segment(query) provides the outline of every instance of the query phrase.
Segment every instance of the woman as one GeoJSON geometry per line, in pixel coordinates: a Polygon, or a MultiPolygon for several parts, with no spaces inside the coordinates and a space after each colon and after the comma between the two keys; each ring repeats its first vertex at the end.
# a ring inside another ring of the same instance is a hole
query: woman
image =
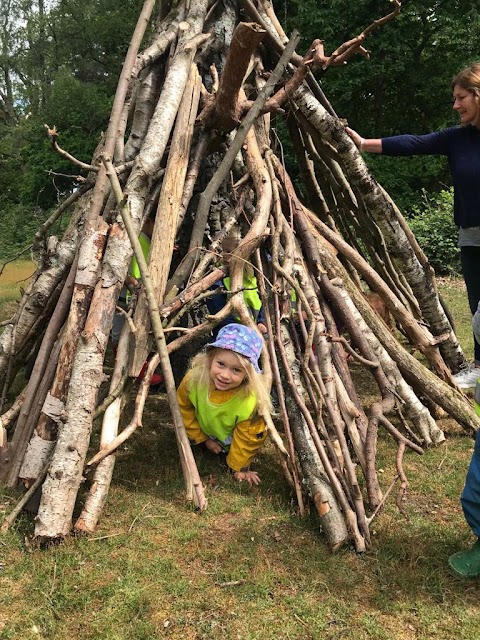
{"type": "MultiPolygon", "coordinates": [[[[347,127],[347,132],[361,152],[378,153],[394,156],[427,155],[445,155],[448,160],[454,187],[454,220],[459,229],[459,242],[462,270],[472,314],[476,312],[480,299],[480,276],[479,272],[480,258],[480,62],[476,62],[459,72],[452,80],[452,86],[454,102],[453,107],[460,119],[460,125],[424,135],[401,135],[377,139],[365,139],[355,131],[347,127]]],[[[463,389],[474,388],[480,375],[480,345],[474,335],[474,364],[454,376],[458,386],[463,389]]]]}
{"type": "MultiPolygon", "coordinates": [[[[480,275],[477,270],[480,263],[480,61],[462,70],[452,80],[454,102],[453,107],[460,119],[460,126],[425,135],[403,135],[379,139],[365,139],[356,132],[347,128],[348,133],[360,151],[393,155],[437,154],[447,156],[454,184],[454,220],[459,229],[459,245],[461,252],[461,263],[471,311],[474,315],[480,302],[480,275]]],[[[474,578],[480,575],[480,432],[477,432],[475,447],[461,500],[465,517],[477,540],[471,548],[453,554],[449,559],[449,564],[455,573],[463,577],[474,578]]],[[[474,330],[474,366],[457,374],[455,378],[459,388],[474,388],[480,375],[480,335],[474,330]]],[[[473,329],[479,324],[477,315],[475,315],[473,329]]]]}

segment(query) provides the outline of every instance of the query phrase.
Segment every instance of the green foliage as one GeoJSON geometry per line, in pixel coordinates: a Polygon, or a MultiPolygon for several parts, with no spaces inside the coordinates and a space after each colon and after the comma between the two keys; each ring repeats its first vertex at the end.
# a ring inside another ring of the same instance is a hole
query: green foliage
{"type": "MultiPolygon", "coordinates": [[[[69,162],[53,152],[40,119],[32,117],[28,119],[23,118],[15,129],[5,128],[0,147],[3,153],[0,157],[0,209],[2,213],[0,220],[0,258],[11,258],[30,244],[38,227],[50,214],[59,202],[78,185],[77,176],[79,172],[69,162]]],[[[70,149],[74,149],[73,153],[79,158],[89,161],[97,139],[83,134],[84,129],[89,125],[86,121],[85,128],[72,130],[60,135],[60,144],[70,149]]],[[[52,230],[54,234],[58,226],[52,230]]]]}
{"type": "Polygon", "coordinates": [[[5,257],[12,257],[25,248],[31,241],[40,223],[39,219],[34,215],[26,215],[25,210],[22,206],[18,205],[10,205],[6,214],[0,220],[0,256],[5,257]]]}
{"type": "Polygon", "coordinates": [[[75,157],[89,163],[102,131],[106,129],[116,85],[127,48],[142,4],[141,0],[122,5],[113,0],[85,0],[80,3],[67,0],[51,3],[13,2],[0,9],[3,27],[0,31],[0,44],[3,52],[0,84],[0,257],[9,257],[30,244],[34,233],[40,224],[58,204],[78,186],[77,174],[86,174],[53,151],[46,135],[45,123],[59,131],[58,144],[75,157]]]}
{"type": "Polygon", "coordinates": [[[54,207],[58,201],[71,192],[79,184],[75,176],[86,173],[54,152],[47,137],[44,125],[55,126],[59,132],[58,145],[80,160],[89,163],[100,138],[100,132],[106,128],[110,112],[112,97],[103,85],[80,82],[67,69],[63,68],[56,73],[48,90],[46,107],[36,116],[32,116],[20,129],[22,136],[19,154],[24,172],[24,177],[19,195],[22,202],[26,205],[33,203],[44,210],[54,207]]]}
{"type": "Polygon", "coordinates": [[[403,213],[412,211],[421,206],[424,192],[434,194],[443,189],[450,188],[452,181],[446,158],[442,156],[391,157],[373,154],[365,154],[364,158],[373,176],[384,187],[403,213]]]}
{"type": "Polygon", "coordinates": [[[453,190],[444,190],[431,198],[423,191],[423,206],[413,209],[414,217],[409,220],[409,224],[419,243],[437,274],[444,275],[455,273],[459,273],[460,268],[459,257],[459,249],[457,245],[458,232],[453,220],[453,190]]]}

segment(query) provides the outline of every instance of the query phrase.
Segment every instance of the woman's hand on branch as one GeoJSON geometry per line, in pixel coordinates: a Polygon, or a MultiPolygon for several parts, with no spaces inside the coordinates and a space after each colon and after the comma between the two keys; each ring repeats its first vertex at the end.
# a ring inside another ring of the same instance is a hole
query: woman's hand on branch
{"type": "Polygon", "coordinates": [[[372,139],[366,139],[362,137],[359,133],[349,127],[346,127],[345,130],[352,140],[360,152],[376,153],[381,154],[382,152],[382,138],[372,139]]]}
{"type": "Polygon", "coordinates": [[[346,127],[345,131],[349,136],[360,151],[363,151],[363,146],[365,142],[365,139],[357,132],[349,127],[346,127]]]}

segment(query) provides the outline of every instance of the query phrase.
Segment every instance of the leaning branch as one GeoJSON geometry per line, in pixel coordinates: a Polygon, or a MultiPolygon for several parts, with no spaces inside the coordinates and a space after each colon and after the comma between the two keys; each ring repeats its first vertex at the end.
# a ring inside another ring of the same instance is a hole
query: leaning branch
{"type": "Polygon", "coordinates": [[[195,218],[195,225],[191,237],[188,253],[190,254],[172,278],[171,284],[177,286],[183,282],[194,264],[197,248],[201,246],[212,200],[227,175],[234,160],[241,148],[251,127],[259,115],[264,104],[273,91],[276,84],[280,78],[294,51],[300,37],[297,31],[293,31],[289,42],[269,79],[257,96],[256,100],[238,128],[235,138],[224,156],[220,165],[199,199],[199,204],[195,218]]]}
{"type": "Polygon", "coordinates": [[[183,422],[176,395],[176,390],[174,378],[169,358],[167,345],[157,304],[151,277],[146,261],[131,218],[129,208],[124,197],[118,178],[110,158],[103,156],[102,159],[116,199],[119,206],[120,212],[140,269],[143,285],[145,289],[151,323],[160,360],[176,435],[182,459],[184,474],[186,471],[187,494],[190,483],[192,483],[195,491],[196,503],[201,512],[206,509],[207,503],[203,488],[183,422]]]}
{"type": "Polygon", "coordinates": [[[239,95],[250,61],[251,56],[264,37],[265,31],[257,23],[240,23],[235,29],[216,95],[209,94],[205,95],[205,108],[197,119],[207,128],[214,127],[229,132],[239,125],[241,113],[239,95]]]}
{"type": "Polygon", "coordinates": [[[63,149],[58,145],[57,139],[59,135],[55,125],[51,129],[48,124],[44,124],[48,136],[54,151],[67,160],[85,170],[90,171],[97,173],[99,168],[90,164],[85,163],[79,160],[63,149]]]}

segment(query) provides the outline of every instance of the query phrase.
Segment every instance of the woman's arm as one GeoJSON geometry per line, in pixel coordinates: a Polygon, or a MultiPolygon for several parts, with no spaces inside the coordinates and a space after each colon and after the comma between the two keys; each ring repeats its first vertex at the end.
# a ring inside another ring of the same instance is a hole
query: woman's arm
{"type": "Polygon", "coordinates": [[[346,127],[346,131],[361,152],[378,153],[390,156],[441,155],[448,155],[453,148],[463,145],[463,137],[469,133],[459,127],[453,127],[425,134],[404,134],[385,137],[378,139],[365,139],[356,132],[348,127],[346,127]]]}

